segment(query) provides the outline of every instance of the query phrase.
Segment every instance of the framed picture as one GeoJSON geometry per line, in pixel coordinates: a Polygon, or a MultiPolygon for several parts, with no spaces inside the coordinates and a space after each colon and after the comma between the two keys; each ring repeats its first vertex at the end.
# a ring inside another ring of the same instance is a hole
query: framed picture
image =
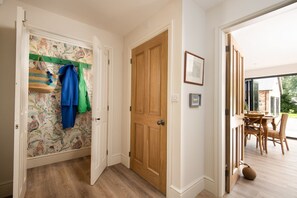
{"type": "Polygon", "coordinates": [[[184,82],[187,83],[199,85],[203,85],[204,75],[204,58],[198,56],[194,54],[187,51],[185,51],[185,56],[184,75],[184,82]]]}
{"type": "Polygon", "coordinates": [[[195,93],[190,93],[189,96],[189,106],[192,107],[197,107],[201,106],[201,94],[195,93]]]}

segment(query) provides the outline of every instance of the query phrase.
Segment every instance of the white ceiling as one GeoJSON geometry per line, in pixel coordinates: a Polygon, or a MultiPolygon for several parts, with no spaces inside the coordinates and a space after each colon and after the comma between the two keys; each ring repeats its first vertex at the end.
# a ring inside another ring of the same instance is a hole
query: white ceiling
{"type": "Polygon", "coordinates": [[[195,0],[199,6],[205,10],[211,9],[213,7],[217,5],[223,1],[225,0],[195,0]]]}
{"type": "MultiPolygon", "coordinates": [[[[167,4],[172,0],[83,0],[35,0],[19,0],[21,1],[39,8],[44,9],[57,14],[65,16],[84,23],[89,24],[93,26],[111,31],[117,33],[121,35],[125,35],[131,31],[150,17],[156,13],[167,4]]],[[[224,0],[195,0],[200,7],[206,10],[214,6],[224,0]]]]}
{"type": "Polygon", "coordinates": [[[111,31],[122,35],[126,34],[135,28],[167,4],[170,0],[83,0],[38,0],[19,0],[21,1],[39,8],[47,10],[51,12],[71,18],[75,20],[80,21],[93,26],[111,31]]]}
{"type": "Polygon", "coordinates": [[[232,32],[233,35],[243,53],[245,60],[245,66],[246,70],[258,69],[263,68],[297,63],[297,10],[295,9],[268,19],[232,32]]]}

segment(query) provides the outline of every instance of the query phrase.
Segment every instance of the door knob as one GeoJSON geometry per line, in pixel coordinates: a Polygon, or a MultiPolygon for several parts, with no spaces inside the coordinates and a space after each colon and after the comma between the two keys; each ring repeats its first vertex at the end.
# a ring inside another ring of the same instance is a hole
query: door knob
{"type": "Polygon", "coordinates": [[[158,120],[157,123],[159,125],[165,125],[165,121],[161,119],[162,120],[158,120]]]}
{"type": "Polygon", "coordinates": [[[96,118],[96,120],[100,120],[100,118],[96,118]]]}

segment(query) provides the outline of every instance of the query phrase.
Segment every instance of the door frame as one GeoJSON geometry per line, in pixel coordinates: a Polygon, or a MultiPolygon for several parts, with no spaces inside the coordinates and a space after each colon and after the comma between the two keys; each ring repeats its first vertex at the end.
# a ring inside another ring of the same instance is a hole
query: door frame
{"type": "MultiPolygon", "coordinates": [[[[128,88],[127,92],[129,97],[128,100],[131,107],[131,100],[132,92],[131,88],[132,84],[132,64],[130,64],[130,59],[132,59],[132,50],[138,46],[166,31],[168,31],[168,58],[167,79],[167,116],[166,120],[167,130],[167,155],[166,178],[166,194],[169,195],[170,189],[171,184],[170,183],[172,176],[172,170],[171,172],[172,167],[171,163],[172,155],[172,131],[173,127],[172,122],[172,108],[173,110],[171,99],[171,95],[173,94],[172,85],[172,73],[173,55],[173,51],[172,47],[173,43],[173,20],[170,23],[142,37],[137,41],[128,47],[129,52],[128,57],[129,57],[128,61],[129,61],[128,65],[129,65],[128,71],[129,77],[128,88]]],[[[129,147],[129,151],[130,153],[131,143],[131,112],[130,110],[127,123],[129,124],[127,128],[129,133],[127,135],[127,144],[129,147]]],[[[130,156],[127,164],[130,169],[130,156]]]]}
{"type": "Polygon", "coordinates": [[[220,26],[215,29],[215,54],[214,58],[215,64],[215,70],[219,72],[215,73],[214,79],[219,79],[215,82],[214,93],[214,101],[215,105],[214,112],[214,122],[215,120],[214,131],[218,132],[213,136],[215,137],[214,144],[214,154],[215,158],[214,162],[215,166],[215,180],[217,181],[215,190],[217,195],[221,198],[225,193],[225,167],[226,161],[225,157],[226,151],[226,138],[225,121],[226,83],[225,85],[226,79],[226,53],[225,49],[226,41],[226,35],[231,32],[236,30],[253,24],[257,22],[262,21],[269,18],[277,15],[281,13],[284,13],[297,8],[297,4],[292,1],[287,2],[283,2],[267,8],[258,12],[253,13],[250,15],[246,16],[227,24],[220,26]]]}

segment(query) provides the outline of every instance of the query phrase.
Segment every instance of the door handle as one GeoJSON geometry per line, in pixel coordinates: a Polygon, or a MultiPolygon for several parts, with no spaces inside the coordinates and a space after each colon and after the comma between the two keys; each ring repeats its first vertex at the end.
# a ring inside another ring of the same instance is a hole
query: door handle
{"type": "Polygon", "coordinates": [[[162,120],[158,120],[157,123],[157,125],[163,125],[164,126],[165,125],[165,121],[161,119],[162,120]]]}
{"type": "Polygon", "coordinates": [[[101,119],[99,118],[94,119],[98,121],[101,119]]]}

